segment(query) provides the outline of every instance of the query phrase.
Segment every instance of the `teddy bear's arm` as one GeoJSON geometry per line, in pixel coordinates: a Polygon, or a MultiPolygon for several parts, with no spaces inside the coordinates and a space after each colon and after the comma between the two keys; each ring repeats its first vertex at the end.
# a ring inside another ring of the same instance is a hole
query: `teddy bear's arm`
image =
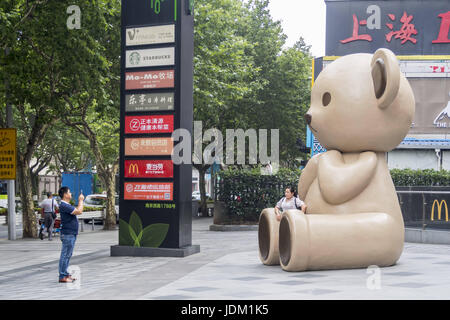
{"type": "Polygon", "coordinates": [[[334,205],[341,204],[352,199],[358,195],[366,188],[373,178],[377,164],[377,158],[375,152],[364,152],[360,154],[357,161],[349,163],[345,163],[341,153],[337,151],[333,150],[323,154],[319,161],[318,175],[319,185],[322,195],[327,202],[334,205]]]}
{"type": "Polygon", "coordinates": [[[298,186],[298,194],[301,200],[305,200],[306,199],[306,195],[308,191],[310,186],[314,180],[317,176],[317,172],[319,160],[319,157],[323,154],[317,154],[309,160],[306,166],[302,171],[299,181],[298,186]]]}

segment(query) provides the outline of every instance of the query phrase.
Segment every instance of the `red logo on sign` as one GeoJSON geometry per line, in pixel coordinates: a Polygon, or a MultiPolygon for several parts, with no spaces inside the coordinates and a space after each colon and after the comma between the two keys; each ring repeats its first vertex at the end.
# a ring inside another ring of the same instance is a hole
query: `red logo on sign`
{"type": "MultiPolygon", "coordinates": [[[[400,20],[403,24],[400,30],[396,31],[392,31],[387,34],[386,35],[386,39],[389,43],[394,35],[396,39],[402,39],[401,45],[409,41],[415,44],[418,41],[410,36],[415,35],[419,32],[415,29],[415,25],[411,23],[412,19],[413,19],[413,15],[408,16],[406,12],[404,12],[402,17],[400,20]]],[[[394,28],[393,24],[387,22],[386,26],[391,30],[394,28]]],[[[396,19],[394,14],[388,14],[389,18],[393,21],[396,19]]]]}
{"type": "Polygon", "coordinates": [[[173,132],[174,126],[174,115],[153,115],[149,116],[125,116],[125,134],[137,134],[160,133],[169,133],[173,132]]]}
{"type": "Polygon", "coordinates": [[[131,182],[129,183],[125,183],[124,194],[124,199],[127,200],[164,201],[173,201],[173,183],[137,183],[131,182]]]}
{"type": "Polygon", "coordinates": [[[125,82],[126,90],[144,89],[165,88],[174,88],[174,70],[162,70],[160,71],[132,72],[127,72],[125,76],[125,82]]]}
{"type": "Polygon", "coordinates": [[[353,13],[353,28],[352,37],[339,41],[344,44],[350,42],[359,40],[363,40],[371,42],[372,41],[372,37],[370,35],[366,34],[359,35],[359,25],[363,26],[367,25],[367,21],[366,20],[362,20],[358,22],[357,16],[353,13]]]}
{"type": "Polygon", "coordinates": [[[432,41],[432,43],[450,43],[449,35],[450,29],[450,11],[446,13],[442,13],[438,15],[442,20],[441,19],[441,24],[439,34],[437,39],[432,41]]]}
{"type": "Polygon", "coordinates": [[[130,129],[133,131],[138,131],[140,127],[140,123],[138,119],[133,119],[132,121],[131,119],[130,125],[130,129]]]}
{"type": "Polygon", "coordinates": [[[125,170],[124,174],[125,178],[173,178],[173,162],[170,160],[125,160],[125,170]]]}

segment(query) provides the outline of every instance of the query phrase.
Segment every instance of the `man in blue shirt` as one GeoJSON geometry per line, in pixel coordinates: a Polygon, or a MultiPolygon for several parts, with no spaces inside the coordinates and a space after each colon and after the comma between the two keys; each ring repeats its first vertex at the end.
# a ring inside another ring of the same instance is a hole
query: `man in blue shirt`
{"type": "Polygon", "coordinates": [[[69,203],[72,198],[72,195],[68,187],[62,187],[59,191],[59,195],[62,199],[59,207],[61,220],[61,227],[60,238],[62,242],[62,247],[59,265],[59,282],[64,283],[70,283],[76,280],[69,274],[67,270],[73,251],[78,231],[78,220],[76,216],[82,214],[83,210],[83,206],[84,196],[80,193],[77,209],[69,203]]]}

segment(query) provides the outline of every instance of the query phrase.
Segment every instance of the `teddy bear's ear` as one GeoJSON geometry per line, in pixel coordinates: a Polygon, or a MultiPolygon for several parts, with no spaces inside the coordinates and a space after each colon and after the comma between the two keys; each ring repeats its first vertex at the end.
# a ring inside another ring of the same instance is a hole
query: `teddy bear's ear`
{"type": "Polygon", "coordinates": [[[400,67],[397,59],[393,52],[385,48],[381,48],[376,51],[372,59],[371,65],[372,71],[372,76],[374,84],[375,94],[378,101],[378,106],[382,109],[387,108],[395,99],[398,93],[400,84],[400,67]]]}

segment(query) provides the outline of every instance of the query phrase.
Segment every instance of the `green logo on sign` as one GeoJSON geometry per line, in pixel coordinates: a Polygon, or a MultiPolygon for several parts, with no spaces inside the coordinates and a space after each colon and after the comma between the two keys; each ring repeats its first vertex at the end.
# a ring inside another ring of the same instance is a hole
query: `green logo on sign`
{"type": "Polygon", "coordinates": [[[137,52],[133,52],[130,56],[130,63],[133,65],[138,65],[140,61],[140,54],[137,52]]]}
{"type": "Polygon", "coordinates": [[[161,10],[161,1],[163,2],[166,0],[151,0],[151,8],[155,10],[153,11],[157,14],[159,14],[161,10]]]}
{"type": "MultiPolygon", "coordinates": [[[[150,0],[150,5],[155,14],[159,15],[161,11],[161,3],[165,3],[167,1],[165,0],[150,0]]],[[[177,0],[173,0],[174,2],[174,19],[176,22],[177,18],[177,0]]]]}

